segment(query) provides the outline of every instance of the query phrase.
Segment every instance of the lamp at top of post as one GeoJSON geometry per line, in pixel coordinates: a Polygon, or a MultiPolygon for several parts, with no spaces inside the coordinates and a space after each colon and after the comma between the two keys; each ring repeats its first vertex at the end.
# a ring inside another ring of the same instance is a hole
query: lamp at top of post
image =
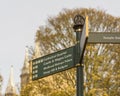
{"type": "Polygon", "coordinates": [[[82,31],[85,21],[84,17],[78,14],[78,16],[77,14],[74,18],[74,21],[75,25],[73,27],[74,31],[77,32],[82,32],[82,31]]]}

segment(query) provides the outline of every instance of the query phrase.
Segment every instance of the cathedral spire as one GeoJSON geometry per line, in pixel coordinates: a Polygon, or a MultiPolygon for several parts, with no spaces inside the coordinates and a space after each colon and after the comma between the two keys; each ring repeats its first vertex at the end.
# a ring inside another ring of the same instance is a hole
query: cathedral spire
{"type": "Polygon", "coordinates": [[[25,52],[25,56],[24,63],[22,69],[21,76],[20,74],[21,80],[21,88],[29,82],[29,56],[28,47],[26,47],[25,52]]]}
{"type": "Polygon", "coordinates": [[[14,94],[12,95],[16,94],[16,89],[14,84],[13,75],[13,66],[11,66],[10,74],[8,83],[5,94],[7,94],[4,96],[9,96],[9,94],[14,94]]]}
{"type": "Polygon", "coordinates": [[[25,51],[25,55],[24,64],[22,70],[22,74],[28,74],[29,72],[29,56],[28,47],[26,47],[25,51]]]}
{"type": "Polygon", "coordinates": [[[25,51],[25,55],[24,66],[28,68],[29,66],[29,56],[28,47],[26,47],[25,51]]]}
{"type": "Polygon", "coordinates": [[[41,57],[40,50],[40,44],[37,40],[35,43],[35,54],[34,58],[36,58],[41,57]]]}
{"type": "Polygon", "coordinates": [[[13,65],[11,65],[10,73],[9,82],[8,84],[11,86],[14,86],[13,79],[13,65]]]}

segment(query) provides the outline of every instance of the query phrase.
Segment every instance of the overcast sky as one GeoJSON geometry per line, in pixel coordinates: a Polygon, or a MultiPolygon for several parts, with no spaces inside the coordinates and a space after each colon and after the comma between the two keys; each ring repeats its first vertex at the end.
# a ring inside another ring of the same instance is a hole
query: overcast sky
{"type": "Polygon", "coordinates": [[[13,65],[14,69],[14,79],[15,83],[20,82],[20,74],[22,66],[23,66],[25,53],[25,47],[28,46],[34,46],[34,40],[36,31],[40,25],[45,25],[46,21],[49,16],[55,16],[64,8],[72,9],[75,8],[95,8],[104,10],[111,15],[119,17],[120,15],[120,0],[0,0],[0,75],[1,73],[4,79],[3,86],[3,92],[5,92],[5,88],[7,87],[8,80],[10,72],[10,66],[13,65]]]}

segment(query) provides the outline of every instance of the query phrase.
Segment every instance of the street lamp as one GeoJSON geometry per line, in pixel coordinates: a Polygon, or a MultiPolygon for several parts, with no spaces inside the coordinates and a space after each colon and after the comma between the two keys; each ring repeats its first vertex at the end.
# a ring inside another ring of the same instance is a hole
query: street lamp
{"type": "Polygon", "coordinates": [[[83,96],[83,88],[84,90],[83,85],[84,81],[83,76],[83,64],[79,64],[81,63],[80,60],[81,59],[80,56],[81,49],[80,48],[80,41],[83,29],[85,22],[84,16],[83,18],[82,16],[78,14],[78,16],[77,14],[74,18],[74,24],[73,28],[76,33],[76,58],[75,56],[76,60],[75,61],[77,69],[76,74],[76,84],[77,82],[76,87],[77,90],[76,95],[79,96],[83,96]]]}
{"type": "Polygon", "coordinates": [[[76,33],[76,65],[80,65],[79,62],[80,64],[79,60],[80,62],[80,49],[81,51],[80,46],[80,42],[81,36],[85,22],[85,21],[84,17],[78,14],[78,16],[77,14],[74,18],[74,24],[73,28],[75,33],[76,33]]]}
{"type": "Polygon", "coordinates": [[[77,14],[74,18],[74,22],[75,24],[73,27],[74,31],[77,32],[82,32],[83,27],[85,22],[85,20],[82,16],[78,14],[78,16],[77,14]]]}

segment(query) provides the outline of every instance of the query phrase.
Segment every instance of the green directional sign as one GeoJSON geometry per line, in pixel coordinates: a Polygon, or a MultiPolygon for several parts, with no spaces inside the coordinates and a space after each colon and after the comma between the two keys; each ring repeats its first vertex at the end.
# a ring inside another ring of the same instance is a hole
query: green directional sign
{"type": "Polygon", "coordinates": [[[120,44],[120,32],[90,32],[88,40],[89,45],[90,44],[101,43],[110,44],[108,43],[115,44],[120,44]]]}
{"type": "Polygon", "coordinates": [[[60,72],[66,70],[70,68],[73,68],[75,64],[75,60],[73,59],[75,59],[74,52],[74,46],[69,48],[50,54],[46,56],[45,56],[32,60],[32,80],[36,80],[43,77],[48,76],[52,74],[54,74],[58,72],[60,72]]]}

